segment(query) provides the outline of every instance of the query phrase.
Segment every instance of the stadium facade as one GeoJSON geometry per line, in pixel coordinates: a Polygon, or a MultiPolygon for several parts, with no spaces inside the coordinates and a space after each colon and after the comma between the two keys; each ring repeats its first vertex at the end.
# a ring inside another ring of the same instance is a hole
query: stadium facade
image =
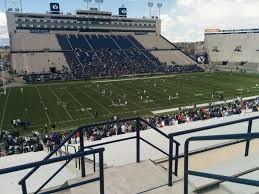
{"type": "Polygon", "coordinates": [[[244,29],[230,30],[210,29],[206,29],[205,32],[205,42],[209,58],[210,63],[215,66],[219,69],[255,71],[259,72],[259,54],[258,56],[259,49],[258,45],[259,41],[259,29],[244,29]]]}
{"type": "Polygon", "coordinates": [[[67,71],[88,71],[83,69],[78,70],[78,67],[93,62],[93,57],[97,58],[102,62],[100,51],[107,52],[103,50],[115,50],[117,53],[111,53],[113,59],[118,63],[123,63],[122,58],[128,58],[129,60],[146,61],[145,64],[153,65],[157,65],[158,62],[169,65],[184,65],[197,64],[194,60],[163,37],[161,35],[161,20],[157,18],[150,19],[144,18],[130,18],[113,15],[109,12],[94,10],[77,10],[74,15],[70,13],[66,14],[58,14],[48,13],[44,14],[34,13],[7,12],[7,19],[11,51],[11,66],[14,72],[21,75],[28,74],[37,74],[46,73],[54,71],[62,72],[67,71]],[[131,52],[121,53],[121,51],[129,51],[131,48],[131,52]]]}

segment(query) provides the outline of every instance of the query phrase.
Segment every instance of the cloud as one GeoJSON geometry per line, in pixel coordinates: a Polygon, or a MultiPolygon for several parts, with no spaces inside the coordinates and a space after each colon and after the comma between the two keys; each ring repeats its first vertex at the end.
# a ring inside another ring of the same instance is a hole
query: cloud
{"type": "Polygon", "coordinates": [[[8,38],[8,34],[7,25],[6,16],[4,12],[0,12],[0,39],[4,38],[8,38]]]}
{"type": "Polygon", "coordinates": [[[244,28],[254,28],[258,26],[259,20],[259,13],[257,8],[259,7],[259,1],[257,0],[193,0],[176,0],[176,4],[167,15],[166,18],[167,21],[171,21],[175,24],[172,26],[168,25],[167,22],[162,22],[162,33],[172,41],[198,41],[204,39],[204,29],[209,28],[233,29],[244,28]]]}

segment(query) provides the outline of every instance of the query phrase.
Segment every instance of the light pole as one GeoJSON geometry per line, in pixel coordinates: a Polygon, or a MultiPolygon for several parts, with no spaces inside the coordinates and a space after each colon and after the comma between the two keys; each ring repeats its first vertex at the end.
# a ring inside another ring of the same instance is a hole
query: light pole
{"type": "Polygon", "coordinates": [[[22,0],[20,0],[20,11],[23,12],[22,0]]]}
{"type": "Polygon", "coordinates": [[[150,19],[152,16],[152,8],[154,4],[152,3],[154,2],[148,2],[148,6],[150,9],[150,19]]]}
{"type": "Polygon", "coordinates": [[[87,11],[89,8],[89,4],[93,1],[91,0],[84,0],[85,3],[87,3],[87,11]]]}
{"type": "Polygon", "coordinates": [[[99,8],[99,12],[100,10],[100,5],[105,1],[103,0],[96,0],[94,1],[98,4],[99,8]]]}
{"type": "Polygon", "coordinates": [[[157,5],[159,12],[159,20],[160,18],[160,11],[163,5],[162,3],[157,3],[157,5]]]}

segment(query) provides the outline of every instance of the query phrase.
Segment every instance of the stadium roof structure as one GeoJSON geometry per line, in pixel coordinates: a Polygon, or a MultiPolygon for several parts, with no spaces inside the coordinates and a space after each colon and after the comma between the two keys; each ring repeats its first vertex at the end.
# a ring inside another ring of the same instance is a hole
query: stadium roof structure
{"type": "Polygon", "coordinates": [[[252,29],[223,29],[225,30],[217,29],[205,29],[205,35],[218,34],[238,34],[253,33],[259,33],[259,28],[254,28],[252,29]]]}

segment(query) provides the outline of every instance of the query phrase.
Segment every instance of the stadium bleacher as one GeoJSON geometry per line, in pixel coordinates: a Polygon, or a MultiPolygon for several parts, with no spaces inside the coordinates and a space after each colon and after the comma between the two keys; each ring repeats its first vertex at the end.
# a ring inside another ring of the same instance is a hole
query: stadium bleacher
{"type": "MultiPolygon", "coordinates": [[[[189,59],[189,66],[186,67],[175,64],[177,66],[170,66],[162,65],[159,60],[146,49],[131,35],[102,35],[57,35],[57,38],[63,51],[68,50],[68,48],[73,48],[73,52],[63,52],[71,69],[75,79],[86,79],[94,77],[114,77],[131,74],[152,73],[157,73],[164,72],[168,73],[177,72],[182,72],[203,71],[199,68],[189,59]]],[[[186,65],[188,62],[181,61],[186,65]]],[[[177,62],[182,62],[178,60],[177,62]]]]}
{"type": "Polygon", "coordinates": [[[258,29],[244,29],[240,30],[223,30],[208,32],[205,31],[205,41],[207,50],[211,64],[215,66],[217,64],[220,69],[227,70],[244,70],[254,72],[259,72],[258,64],[259,60],[258,55],[258,48],[259,50],[258,44],[259,38],[258,33],[258,29]]]}

